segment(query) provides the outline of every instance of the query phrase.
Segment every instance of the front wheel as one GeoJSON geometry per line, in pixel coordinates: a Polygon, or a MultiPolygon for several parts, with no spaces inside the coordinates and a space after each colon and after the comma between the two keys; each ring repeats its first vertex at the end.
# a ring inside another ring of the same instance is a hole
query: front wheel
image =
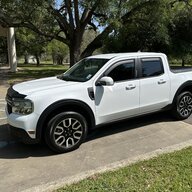
{"type": "Polygon", "coordinates": [[[45,134],[45,140],[48,146],[54,151],[59,153],[63,153],[71,151],[77,149],[82,143],[86,137],[87,135],[87,123],[85,118],[80,114],[76,112],[62,112],[53,117],[48,123],[48,125],[45,134]]]}
{"type": "Polygon", "coordinates": [[[190,116],[192,112],[192,96],[191,92],[187,91],[186,91],[182,93],[177,97],[177,99],[175,105],[172,111],[174,116],[178,119],[181,120],[187,119],[190,116]]]}

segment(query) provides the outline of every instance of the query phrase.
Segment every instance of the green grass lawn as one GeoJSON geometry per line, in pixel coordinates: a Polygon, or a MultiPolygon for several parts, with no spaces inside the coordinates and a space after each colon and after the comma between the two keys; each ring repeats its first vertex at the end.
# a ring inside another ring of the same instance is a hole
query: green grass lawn
{"type": "Polygon", "coordinates": [[[73,184],[57,190],[57,192],[126,192],[162,192],[166,191],[171,192],[192,192],[192,147],[172,153],[161,155],[155,158],[148,160],[139,162],[130,166],[112,172],[108,172],[101,174],[95,175],[76,184],[73,184]]]}
{"type": "Polygon", "coordinates": [[[59,74],[64,73],[68,68],[68,66],[58,65],[49,65],[51,64],[45,65],[40,65],[38,68],[36,65],[32,64],[31,65],[19,64],[18,66],[18,70],[16,73],[12,73],[10,72],[6,75],[8,75],[8,83],[11,84],[20,82],[29,80],[41,78],[46,77],[55,76],[59,74]]]}

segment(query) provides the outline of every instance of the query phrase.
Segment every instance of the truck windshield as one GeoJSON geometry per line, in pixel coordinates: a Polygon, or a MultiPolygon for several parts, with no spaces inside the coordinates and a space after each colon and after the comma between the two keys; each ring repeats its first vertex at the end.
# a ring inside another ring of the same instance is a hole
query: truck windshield
{"type": "Polygon", "coordinates": [[[67,81],[74,81],[83,82],[87,81],[93,77],[99,70],[108,60],[108,59],[85,58],[76,64],[68,70],[63,74],[57,77],[60,79],[67,81]]]}

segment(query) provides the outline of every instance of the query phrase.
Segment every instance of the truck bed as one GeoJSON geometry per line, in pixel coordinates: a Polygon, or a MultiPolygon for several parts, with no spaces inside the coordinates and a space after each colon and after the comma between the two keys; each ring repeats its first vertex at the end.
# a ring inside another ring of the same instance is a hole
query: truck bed
{"type": "Polygon", "coordinates": [[[176,73],[188,72],[192,71],[192,67],[187,67],[189,66],[184,67],[178,66],[170,66],[170,68],[171,72],[176,73]]]}

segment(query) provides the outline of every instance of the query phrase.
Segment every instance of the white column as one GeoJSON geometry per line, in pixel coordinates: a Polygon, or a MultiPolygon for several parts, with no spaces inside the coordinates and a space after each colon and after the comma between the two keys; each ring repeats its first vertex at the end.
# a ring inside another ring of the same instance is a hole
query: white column
{"type": "Polygon", "coordinates": [[[8,43],[8,55],[10,68],[11,72],[16,72],[17,70],[17,59],[16,52],[15,37],[14,28],[9,28],[8,31],[7,41],[8,43]]]}

